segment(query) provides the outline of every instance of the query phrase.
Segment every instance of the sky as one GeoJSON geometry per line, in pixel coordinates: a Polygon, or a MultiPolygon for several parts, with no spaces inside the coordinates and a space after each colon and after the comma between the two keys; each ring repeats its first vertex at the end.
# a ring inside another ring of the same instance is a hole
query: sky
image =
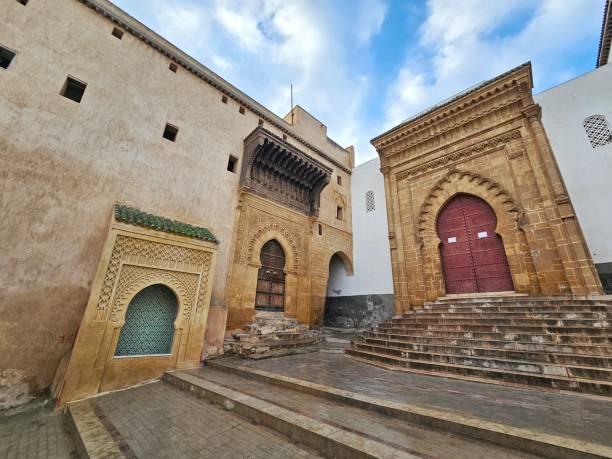
{"type": "Polygon", "coordinates": [[[491,78],[527,61],[532,61],[535,94],[594,69],[605,0],[113,0],[117,5],[277,114],[283,117],[290,109],[290,85],[293,84],[294,101],[328,126],[328,136],[343,146],[355,145],[357,165],[377,156],[369,140],[424,109],[486,79],[491,78]]]}

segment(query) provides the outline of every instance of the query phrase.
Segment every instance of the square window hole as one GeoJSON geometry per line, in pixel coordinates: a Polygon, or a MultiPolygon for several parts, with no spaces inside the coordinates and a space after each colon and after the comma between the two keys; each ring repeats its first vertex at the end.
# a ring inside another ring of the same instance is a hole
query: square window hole
{"type": "Polygon", "coordinates": [[[318,233],[320,237],[323,233],[323,229],[321,224],[318,224],[318,233]]]}
{"type": "Polygon", "coordinates": [[[173,62],[172,61],[169,65],[169,70],[175,73],[177,72],[178,68],[177,64],[173,62]]]}
{"type": "Polygon", "coordinates": [[[239,109],[239,111],[241,114],[245,114],[245,108],[241,106],[239,109]]]}
{"type": "Polygon", "coordinates": [[[234,156],[230,155],[228,161],[227,167],[227,171],[235,173],[236,171],[236,167],[238,160],[238,158],[234,156]]]}
{"type": "Polygon", "coordinates": [[[228,100],[228,97],[224,95],[222,97],[222,102],[226,104],[227,104],[228,100]]]}
{"type": "Polygon", "coordinates": [[[258,126],[262,126],[264,125],[264,121],[260,119],[259,118],[258,125],[258,126]]]}
{"type": "Polygon", "coordinates": [[[13,52],[7,49],[0,46],[0,67],[4,69],[8,69],[16,54],[13,52]]]}
{"type": "Polygon", "coordinates": [[[285,140],[287,140],[287,135],[285,134],[283,134],[283,140],[287,141],[285,140]]]}
{"type": "Polygon", "coordinates": [[[123,36],[124,32],[120,29],[116,27],[114,27],[112,31],[112,35],[117,38],[121,40],[123,36]]]}
{"type": "Polygon", "coordinates": [[[87,84],[83,82],[77,80],[69,76],[68,76],[61,91],[61,95],[78,103],[80,103],[84,94],[87,84]]]}
{"type": "Polygon", "coordinates": [[[175,142],[177,137],[178,131],[178,127],[175,126],[168,123],[165,127],[163,135],[164,138],[173,142],[175,142]]]}
{"type": "Polygon", "coordinates": [[[342,177],[338,175],[337,178],[337,183],[338,185],[342,185],[342,177]]]}
{"type": "Polygon", "coordinates": [[[343,207],[337,206],[337,214],[336,218],[339,220],[343,220],[344,218],[344,209],[342,208],[343,207]]]}

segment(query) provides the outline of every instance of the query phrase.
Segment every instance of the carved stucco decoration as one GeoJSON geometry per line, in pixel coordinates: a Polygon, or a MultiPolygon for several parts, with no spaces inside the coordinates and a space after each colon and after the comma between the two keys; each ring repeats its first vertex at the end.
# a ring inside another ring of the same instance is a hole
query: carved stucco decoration
{"type": "Polygon", "coordinates": [[[305,236],[304,231],[299,225],[293,224],[267,214],[261,214],[257,212],[248,212],[242,217],[245,221],[240,222],[239,228],[236,240],[236,244],[234,260],[236,262],[248,263],[257,259],[259,254],[254,254],[254,248],[257,243],[266,233],[275,232],[280,233],[285,240],[290,246],[294,261],[294,265],[287,268],[297,272],[303,272],[303,264],[301,260],[300,254],[304,253],[303,245],[305,236]],[[246,235],[245,228],[250,229],[246,235]]]}
{"type": "Polygon", "coordinates": [[[515,139],[521,138],[521,132],[517,129],[470,146],[424,163],[410,169],[399,172],[396,176],[398,180],[403,180],[421,173],[447,165],[449,163],[471,156],[472,154],[482,152],[499,146],[507,143],[515,139]]]}
{"type": "Polygon", "coordinates": [[[126,309],[131,298],[138,292],[147,286],[157,283],[162,283],[172,288],[177,295],[181,306],[183,315],[182,320],[186,323],[189,321],[198,290],[198,285],[199,275],[194,273],[189,273],[132,265],[123,265],[117,285],[115,298],[111,314],[111,321],[118,322],[122,316],[122,312],[126,309]]]}
{"type": "Polygon", "coordinates": [[[305,154],[294,146],[279,138],[262,127],[258,127],[244,141],[244,153],[240,181],[240,185],[248,189],[255,194],[291,207],[307,215],[318,215],[321,191],[330,182],[332,169],[305,154]]]}
{"type": "Polygon", "coordinates": [[[423,246],[425,232],[430,225],[430,220],[437,217],[431,214],[438,208],[433,205],[439,194],[451,183],[465,180],[481,191],[477,194],[491,204],[493,200],[501,202],[506,212],[511,215],[519,228],[524,224],[524,211],[522,207],[503,186],[493,180],[476,173],[456,169],[452,169],[434,185],[421,207],[417,220],[417,240],[420,246],[423,246]]]}

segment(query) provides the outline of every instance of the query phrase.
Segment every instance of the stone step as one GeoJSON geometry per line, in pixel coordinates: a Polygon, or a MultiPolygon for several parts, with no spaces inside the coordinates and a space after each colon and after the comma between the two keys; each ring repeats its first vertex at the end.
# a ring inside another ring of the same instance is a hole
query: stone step
{"type": "Polygon", "coordinates": [[[428,337],[433,337],[455,339],[461,339],[466,338],[471,339],[490,340],[513,341],[528,343],[576,344],[598,344],[603,345],[612,343],[612,336],[608,335],[561,334],[533,333],[512,333],[490,332],[479,332],[438,330],[416,329],[408,331],[401,329],[398,331],[385,331],[378,329],[373,329],[372,332],[383,334],[389,336],[428,337]]]}
{"type": "Polygon", "coordinates": [[[590,310],[575,308],[525,308],[506,311],[497,307],[493,308],[476,308],[465,308],[435,311],[419,308],[399,317],[442,317],[450,315],[455,315],[468,317],[481,316],[497,316],[500,318],[523,317],[542,317],[549,316],[555,318],[560,317],[564,318],[581,317],[587,318],[608,317],[612,316],[612,307],[601,307],[600,309],[590,310]]]}
{"type": "Polygon", "coordinates": [[[386,326],[409,326],[432,325],[454,325],[458,324],[481,325],[516,326],[534,326],[579,327],[584,327],[607,328],[612,324],[605,319],[597,318],[565,318],[567,319],[553,318],[522,317],[516,318],[499,318],[486,316],[465,318],[463,317],[455,317],[450,314],[444,317],[434,318],[406,317],[399,319],[393,319],[382,324],[386,326]]]}
{"type": "MultiPolygon", "coordinates": [[[[507,340],[495,340],[464,338],[432,337],[401,335],[391,335],[384,333],[378,333],[371,331],[365,331],[363,337],[381,340],[389,340],[407,344],[422,345],[432,345],[469,347],[488,348],[510,350],[534,351],[564,353],[570,353],[584,355],[597,355],[612,356],[612,341],[598,344],[557,344],[551,342],[554,335],[543,335],[542,338],[547,337],[552,338],[549,344],[538,342],[527,342],[507,340]]],[[[528,338],[534,338],[530,334],[528,338]]]]}
{"type": "Polygon", "coordinates": [[[401,348],[353,342],[353,349],[370,351],[380,354],[386,354],[405,358],[410,361],[425,361],[438,364],[445,364],[492,369],[497,369],[512,372],[530,373],[542,375],[551,375],[572,378],[580,378],[589,379],[597,382],[604,381],[612,383],[612,369],[608,368],[585,366],[577,364],[556,364],[530,360],[516,360],[498,357],[455,354],[408,350],[401,348]]]}
{"type": "Polygon", "coordinates": [[[490,303],[503,304],[513,304],[517,303],[522,304],[595,304],[612,305],[612,296],[608,295],[594,296],[584,297],[586,296],[566,296],[562,295],[546,296],[500,296],[490,295],[492,296],[454,297],[445,297],[439,298],[435,301],[427,303],[425,305],[468,304],[490,303]]]}
{"type": "Polygon", "coordinates": [[[540,362],[556,365],[578,365],[592,367],[612,368],[612,356],[585,354],[578,354],[571,352],[558,352],[492,348],[488,347],[477,347],[473,345],[464,346],[456,345],[440,345],[424,344],[382,339],[356,337],[354,342],[359,344],[380,346],[419,352],[450,354],[490,358],[498,358],[512,360],[540,362]]]}
{"type": "Polygon", "coordinates": [[[459,376],[480,378],[484,381],[489,380],[529,386],[536,386],[610,396],[612,392],[612,382],[599,380],[587,379],[576,376],[571,377],[556,375],[549,375],[495,368],[480,367],[424,360],[415,360],[394,355],[352,348],[344,351],[349,355],[367,361],[408,371],[412,370],[425,372],[431,374],[445,375],[450,374],[459,376]]]}
{"type": "Polygon", "coordinates": [[[564,311],[562,310],[589,311],[608,311],[612,308],[612,304],[599,302],[595,303],[562,302],[548,303],[541,303],[535,302],[531,303],[511,302],[467,302],[463,303],[426,303],[421,307],[417,307],[412,311],[423,310],[427,311],[462,310],[469,310],[474,309],[508,311],[520,311],[532,309],[555,310],[564,311]]]}
{"type": "Polygon", "coordinates": [[[534,326],[495,325],[493,324],[485,325],[458,323],[456,324],[411,324],[406,326],[400,325],[388,325],[382,324],[375,328],[377,330],[390,333],[399,332],[417,332],[421,331],[458,332],[493,333],[513,334],[517,333],[540,334],[554,334],[610,336],[612,333],[612,329],[607,327],[569,326],[554,326],[550,325],[534,326]]]}
{"type": "MultiPolygon", "coordinates": [[[[509,413],[500,415],[501,424],[495,419],[478,417],[484,412],[477,405],[487,406],[486,397],[479,397],[471,403],[467,401],[460,410],[453,396],[453,408],[449,410],[444,403],[429,404],[422,400],[419,406],[412,401],[415,395],[407,388],[399,400],[383,390],[385,381],[374,375],[359,381],[359,392],[352,392],[349,388],[353,387],[333,378],[329,382],[337,381],[336,385],[324,385],[315,377],[293,377],[249,365],[222,359],[208,362],[206,365],[229,374],[244,377],[244,387],[258,395],[261,386],[251,387],[259,380],[271,388],[286,389],[341,403],[345,406],[361,408],[358,427],[379,439],[378,425],[390,423],[394,429],[408,429],[413,424],[449,434],[457,433],[464,437],[487,441],[496,445],[501,445],[544,456],[556,458],[612,457],[612,448],[592,442],[581,436],[580,428],[570,430],[579,438],[562,437],[538,430],[539,417],[534,418],[534,411],[530,410],[528,423],[514,419],[512,426],[507,422],[509,413]],[[380,421],[370,422],[369,411],[386,416],[380,421]]],[[[430,454],[424,457],[461,457],[467,453],[475,457],[507,457],[498,455],[477,456],[473,450],[464,451],[455,448],[448,454],[430,454]]],[[[517,388],[500,388],[505,397],[524,399],[534,396],[517,388]]],[[[356,416],[341,411],[333,414],[343,422],[356,422],[356,416]]],[[[329,405],[322,411],[319,402],[307,406],[309,413],[329,413],[329,405]]],[[[402,444],[421,452],[421,441],[410,438],[402,444]]],[[[575,403],[583,395],[565,394],[563,403],[575,403]],[[569,401],[570,396],[577,400],[569,401]]],[[[482,393],[478,383],[470,383],[476,393],[482,393]]],[[[538,404],[532,408],[536,410],[547,410],[538,404]]],[[[510,457],[522,457],[515,450],[510,457]]],[[[512,410],[511,418],[521,417],[512,410]]],[[[351,372],[339,362],[334,362],[345,370],[351,372]]],[[[272,392],[273,401],[277,401],[276,392],[272,392]]],[[[299,369],[288,374],[301,374],[299,369]]],[[[318,369],[324,362],[316,362],[318,369]]],[[[582,425],[582,421],[576,421],[577,425],[582,425]]],[[[349,362],[350,366],[360,365],[349,362]]],[[[424,436],[422,440],[431,440],[424,436]]],[[[465,397],[469,394],[461,392],[465,397]]],[[[548,399],[549,395],[542,395],[548,399]]]]}

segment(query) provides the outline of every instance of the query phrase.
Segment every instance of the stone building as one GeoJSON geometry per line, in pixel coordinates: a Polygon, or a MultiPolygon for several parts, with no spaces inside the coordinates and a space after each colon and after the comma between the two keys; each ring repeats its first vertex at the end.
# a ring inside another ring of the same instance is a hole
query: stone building
{"type": "Polygon", "coordinates": [[[541,121],[541,108],[532,100],[531,64],[524,64],[434,107],[375,138],[372,142],[379,153],[386,191],[396,310],[398,314],[448,294],[512,291],[535,295],[569,294],[578,295],[603,293],[584,238],[541,121]]]}
{"type": "Polygon", "coordinates": [[[64,400],[158,376],[162,370],[199,363],[205,332],[210,353],[217,349],[227,329],[251,323],[256,309],[276,311],[310,325],[322,321],[330,260],[335,253],[352,271],[351,192],[352,148],[342,148],[328,137],[325,125],[297,105],[282,119],[106,0],[6,1],[0,8],[0,135],[2,232],[0,278],[0,408],[20,403],[49,387],[60,364],[68,376],[58,373],[57,389],[63,391],[64,400]],[[148,320],[139,305],[145,300],[153,302],[164,321],[146,343],[134,338],[139,322],[148,320]]]}

